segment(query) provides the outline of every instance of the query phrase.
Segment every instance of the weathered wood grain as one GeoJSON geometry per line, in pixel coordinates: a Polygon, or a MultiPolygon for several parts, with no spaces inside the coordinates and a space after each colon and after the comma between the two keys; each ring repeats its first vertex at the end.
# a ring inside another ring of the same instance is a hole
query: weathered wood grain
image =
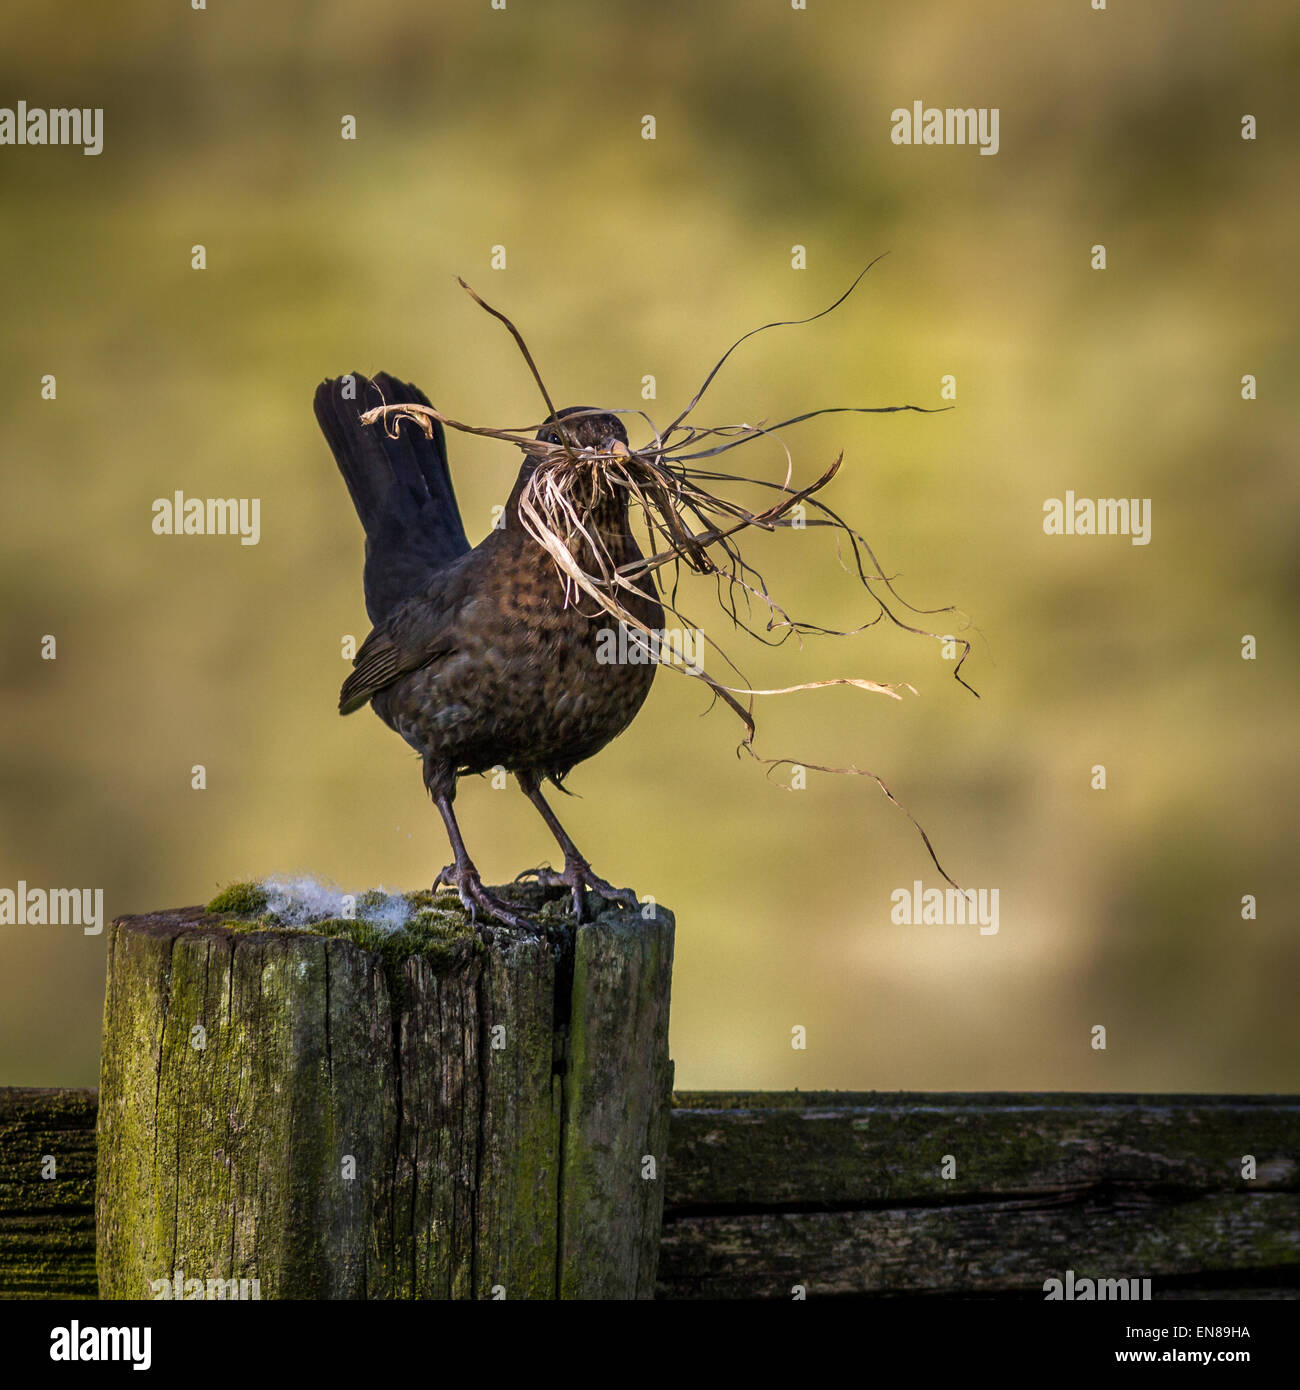
{"type": "Polygon", "coordinates": [[[1256,1287],[1300,1288],[1300,1097],[867,1093],[679,1093],[675,1098],[659,1292],[662,1298],[788,1298],[796,1284],[812,1295],[1023,1294],[1042,1297],[1043,1281],[1073,1269],[1080,1278],[1150,1278],[1174,1297],[1264,1272],[1256,1287]],[[1246,1159],[1254,1160],[1254,1177],[1244,1177],[1246,1159]]]}
{"type": "Polygon", "coordinates": [[[201,911],[121,920],[111,930],[100,1098],[97,1212],[100,1289],[103,1297],[151,1298],[154,1280],[258,1278],[263,1297],[356,1297],[378,1264],[370,1217],[383,1194],[371,1188],[392,1172],[384,1148],[385,1118],[392,1115],[391,1025],[380,963],[352,943],[300,933],[234,932],[206,924],[201,911]],[[358,1178],[348,1179],[343,1164],[354,1158],[358,1178]]]}
{"type": "Polygon", "coordinates": [[[162,1279],[258,1280],[262,1298],[652,1297],[654,1291],[671,1081],[667,1056],[667,1014],[674,919],[662,908],[650,923],[611,910],[554,943],[497,932],[490,946],[464,931],[436,949],[395,957],[385,946],[309,930],[237,930],[195,909],[116,921],[110,938],[99,1127],[98,1269],[102,1297],[149,1297],[162,1279]],[[577,1045],[567,1047],[572,999],[577,1045]],[[651,1181],[641,1175],[646,1153],[655,1161],[651,1181]]]}
{"type": "Polygon", "coordinates": [[[1230,1192],[1300,1191],[1300,1098],[1272,1096],[1020,1095],[933,1093],[794,1093],[679,1093],[675,1099],[667,1202],[672,1209],[801,1204],[845,1205],[923,1200],[946,1202],[968,1195],[1084,1192],[1102,1182],[1230,1192]],[[1242,1178],[1243,1157],[1255,1157],[1258,1175],[1249,1182],[1242,1178]]]}
{"type": "Polygon", "coordinates": [[[838,1212],[773,1212],[734,1216],[668,1218],[661,1243],[660,1296],[676,1298],[790,1298],[798,1285],[808,1296],[1031,1293],[1042,1299],[1044,1282],[1073,1270],[1076,1278],[1153,1279],[1153,1294],[1163,1279],[1233,1275],[1256,1270],[1283,1272],[1300,1282],[1300,1195],[1266,1193],[1243,1197],[1214,1194],[1167,1202],[1142,1196],[1052,1204],[1034,1200],[965,1203],[946,1207],[889,1208],[838,1212]]]}
{"type": "Polygon", "coordinates": [[[440,976],[423,961],[408,961],[400,1043],[402,1107],[393,1213],[395,1278],[380,1296],[432,1298],[491,1297],[494,1289],[508,1298],[548,1298],[554,1295],[559,1214],[558,1147],[563,1108],[563,1077],[556,1072],[556,961],[547,943],[528,940],[494,952],[465,971],[440,976]]]}
{"type": "Polygon", "coordinates": [[[658,908],[652,920],[611,919],[579,934],[573,980],[569,1042],[570,1105],[566,1108],[561,1189],[563,1196],[560,1286],[564,1298],[625,1298],[623,1269],[642,1271],[632,1296],[652,1298],[664,1199],[663,1172],[668,1155],[670,1107],[657,1098],[672,1095],[672,1066],[668,1056],[668,1009],[674,934],[661,923],[658,908]],[[653,1068],[638,1067],[636,1058],[648,1048],[653,1068]]]}
{"type": "Polygon", "coordinates": [[[96,1288],[94,1215],[96,1091],[92,1090],[0,1089],[0,1297],[11,1299],[94,1297],[96,1288]]]}

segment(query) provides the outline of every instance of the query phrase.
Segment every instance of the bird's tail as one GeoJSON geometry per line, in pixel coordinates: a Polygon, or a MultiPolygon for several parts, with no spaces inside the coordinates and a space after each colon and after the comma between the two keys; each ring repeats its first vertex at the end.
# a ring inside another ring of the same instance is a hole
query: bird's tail
{"type": "Polygon", "coordinates": [[[349,491],[366,536],[365,586],[367,610],[376,624],[399,602],[419,590],[433,572],[469,549],[450,478],[442,426],[434,421],[432,439],[413,421],[361,423],[361,415],[377,405],[431,404],[419,389],[381,372],[372,380],[359,373],[321,382],[315,393],[315,413],[349,491]]]}

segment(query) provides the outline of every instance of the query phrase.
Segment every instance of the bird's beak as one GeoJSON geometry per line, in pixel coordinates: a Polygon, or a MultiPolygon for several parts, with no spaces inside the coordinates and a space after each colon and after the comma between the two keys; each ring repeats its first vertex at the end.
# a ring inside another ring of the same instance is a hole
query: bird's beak
{"type": "Polygon", "coordinates": [[[614,440],[609,447],[609,453],[617,457],[625,457],[629,456],[629,449],[619,440],[614,440]]]}

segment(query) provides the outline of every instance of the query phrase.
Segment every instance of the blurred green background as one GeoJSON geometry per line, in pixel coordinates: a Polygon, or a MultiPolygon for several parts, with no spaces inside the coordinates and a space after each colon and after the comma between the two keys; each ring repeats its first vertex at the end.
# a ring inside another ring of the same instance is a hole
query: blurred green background
{"type": "MultiPolygon", "coordinates": [[[[770,651],[732,633],[700,580],[683,601],[761,687],[844,674],[916,685],[903,703],[836,688],[762,702],[759,751],[878,771],[925,826],[955,878],[1000,893],[1000,932],[890,924],[890,891],[938,880],[913,829],[865,779],[818,776],[789,793],[735,753],[739,726],[694,683],[665,672],[633,730],[573,775],[561,815],[598,870],[678,912],[672,1041],[679,1086],[1257,1091],[1300,1088],[1294,871],[1297,810],[1296,136],[1293,103],[1300,25],[1295,5],[922,3],[905,8],[810,2],[465,4],[8,4],[0,19],[0,105],[105,107],[105,152],[0,147],[4,510],[2,886],[103,886],[108,916],[200,901],[233,878],[305,871],[349,887],[425,885],[449,855],[411,753],[370,714],[336,717],[343,634],[364,635],[360,529],[310,409],[316,381],[352,369],[394,371],[462,421],[516,425],[538,417],[533,388],[508,336],[454,285],[459,273],[520,324],[558,400],[634,408],[653,373],[661,422],[682,408],[722,349],[750,326],[818,311],[878,252],[892,253],[831,318],[761,336],[738,352],[697,414],[708,424],[775,417],[829,404],[938,404],[941,376],[956,376],[958,409],[942,415],[832,416],[788,432],[802,481],[846,451],[828,501],[863,529],[911,602],[970,614],[972,699],[933,643],[889,628],[770,651]],[[150,503],[174,492],[262,499],[262,543],[155,537],[150,503]],[[1001,153],[891,145],[890,110],[914,102],[1001,109],[1001,153]],[[1065,493],[1152,498],[1153,542],[1044,536],[1042,503],[1065,493]]],[[[96,1081],[105,942],[65,927],[0,927],[0,1083],[66,1085],[96,1081]]],[[[818,531],[759,538],[751,553],[791,613],[833,627],[854,627],[874,612],[818,531]]],[[[522,796],[464,782],[461,824],[489,883],[545,859],[553,845],[522,796]]],[[[497,442],[454,437],[452,471],[472,540],[507,494],[519,457],[497,442]]],[[[773,477],[781,455],[756,445],[732,457],[773,477]]]]}

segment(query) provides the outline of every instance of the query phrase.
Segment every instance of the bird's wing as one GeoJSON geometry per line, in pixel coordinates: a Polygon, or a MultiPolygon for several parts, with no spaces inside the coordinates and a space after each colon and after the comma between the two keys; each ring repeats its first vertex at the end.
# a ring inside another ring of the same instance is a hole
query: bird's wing
{"type": "Polygon", "coordinates": [[[357,372],[349,376],[322,382],[315,393],[315,413],[346,483],[367,538],[364,583],[367,610],[373,623],[380,624],[405,599],[422,590],[439,570],[470,549],[452,487],[442,426],[434,422],[432,439],[413,420],[363,425],[359,417],[374,406],[402,404],[430,405],[421,390],[381,372],[372,381],[357,372]]]}
{"type": "Polygon", "coordinates": [[[460,626],[466,604],[474,601],[491,569],[491,555],[481,547],[445,564],[420,592],[403,601],[366,637],[353,661],[354,669],[340,690],[339,713],[349,714],[400,677],[453,654],[461,645],[460,626]]]}
{"type": "Polygon", "coordinates": [[[381,690],[403,675],[444,657],[453,649],[445,641],[435,640],[425,647],[417,648],[397,639],[388,631],[376,628],[364,641],[354,660],[354,669],[341,688],[339,700],[339,713],[347,716],[367,703],[381,690]]]}

